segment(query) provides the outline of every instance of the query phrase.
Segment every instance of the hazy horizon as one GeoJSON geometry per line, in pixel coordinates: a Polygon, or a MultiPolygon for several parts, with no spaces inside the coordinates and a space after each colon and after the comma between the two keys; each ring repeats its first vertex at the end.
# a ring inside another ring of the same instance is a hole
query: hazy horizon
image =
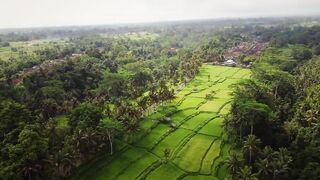
{"type": "Polygon", "coordinates": [[[4,0],[0,13],[0,29],[9,28],[67,26],[98,25],[126,24],[190,20],[197,20],[230,18],[279,17],[302,16],[320,16],[320,1],[318,0],[259,0],[240,0],[236,1],[228,0],[178,0],[174,1],[166,0],[139,0],[135,1],[123,0],[70,0],[66,1],[60,0],[4,0]]]}

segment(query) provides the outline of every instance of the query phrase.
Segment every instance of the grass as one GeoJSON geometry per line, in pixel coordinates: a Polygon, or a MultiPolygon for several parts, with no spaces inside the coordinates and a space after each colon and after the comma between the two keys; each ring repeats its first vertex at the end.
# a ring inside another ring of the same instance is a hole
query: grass
{"type": "Polygon", "coordinates": [[[51,48],[54,46],[52,45],[58,44],[62,46],[64,46],[68,43],[67,42],[63,40],[59,40],[55,39],[57,40],[36,40],[24,42],[10,42],[10,46],[8,47],[1,47],[0,50],[0,60],[4,60],[5,61],[9,59],[10,57],[14,57],[15,58],[19,56],[19,51],[27,52],[30,55],[35,54],[34,52],[37,50],[43,49],[47,47],[47,48],[51,48]],[[10,49],[12,48],[16,48],[17,50],[18,51],[14,52],[10,49]]]}
{"type": "Polygon", "coordinates": [[[220,90],[216,92],[214,96],[214,97],[222,99],[221,98],[227,99],[231,99],[232,97],[231,92],[233,91],[229,90],[220,90]]]}
{"type": "Polygon", "coordinates": [[[186,118],[191,115],[197,112],[195,109],[189,109],[187,110],[183,110],[176,113],[171,116],[171,118],[174,123],[178,123],[178,124],[182,122],[186,118]]]}
{"type": "Polygon", "coordinates": [[[218,139],[214,141],[205,157],[204,158],[202,164],[201,171],[199,171],[203,174],[210,174],[212,171],[211,167],[216,157],[217,158],[219,156],[220,150],[221,140],[218,139]]]}
{"type": "Polygon", "coordinates": [[[237,72],[237,73],[232,76],[232,78],[238,78],[239,79],[247,77],[248,79],[251,74],[250,71],[249,71],[245,69],[241,69],[241,70],[237,72]]]}
{"type": "Polygon", "coordinates": [[[224,164],[220,166],[218,171],[217,175],[219,179],[225,179],[225,178],[228,173],[228,169],[226,164],[224,164]]]}
{"type": "Polygon", "coordinates": [[[222,125],[223,118],[216,118],[212,120],[199,131],[199,133],[205,134],[213,136],[220,136],[223,130],[222,125]]]}
{"type": "Polygon", "coordinates": [[[228,155],[231,148],[231,145],[229,144],[224,144],[221,151],[222,151],[222,155],[224,156],[228,155]]]}
{"type": "Polygon", "coordinates": [[[192,91],[193,88],[189,87],[186,87],[180,91],[179,92],[176,96],[176,98],[181,98],[188,94],[192,91]]]}
{"type": "Polygon", "coordinates": [[[157,127],[158,123],[158,121],[151,119],[147,119],[141,122],[140,123],[140,128],[139,132],[136,133],[137,138],[141,138],[151,131],[153,127],[154,128],[157,127]]]}
{"type": "Polygon", "coordinates": [[[63,116],[59,116],[55,117],[56,122],[57,120],[58,127],[62,128],[66,128],[70,126],[68,124],[68,120],[67,116],[61,115],[63,116]]]}
{"type": "Polygon", "coordinates": [[[145,119],[159,120],[161,118],[165,116],[169,113],[176,110],[176,108],[172,106],[159,106],[157,110],[148,115],[145,119]]]}
{"type": "Polygon", "coordinates": [[[196,135],[187,143],[176,157],[173,162],[177,164],[177,165],[183,169],[184,169],[189,172],[197,172],[200,170],[201,166],[201,162],[203,157],[210,146],[213,140],[213,138],[209,136],[201,135],[196,135]]]}
{"type": "Polygon", "coordinates": [[[190,97],[205,98],[207,94],[212,94],[210,93],[215,92],[219,89],[214,87],[210,87],[208,88],[198,92],[194,93],[191,94],[190,97]]]}
{"type": "Polygon", "coordinates": [[[152,129],[152,131],[139,142],[138,142],[137,146],[142,147],[149,149],[151,149],[153,147],[157,140],[159,140],[165,133],[171,129],[167,125],[161,124],[159,124],[156,128],[152,129]]]}
{"type": "Polygon", "coordinates": [[[210,101],[209,101],[204,104],[201,106],[199,108],[200,111],[213,112],[218,112],[221,107],[230,100],[226,99],[215,99],[210,101]]]}
{"type": "Polygon", "coordinates": [[[241,69],[237,68],[229,68],[231,67],[228,68],[224,71],[219,74],[219,78],[230,78],[231,77],[241,69]]]}
{"type": "Polygon", "coordinates": [[[283,48],[279,48],[269,47],[264,50],[262,56],[261,54],[260,59],[259,61],[268,63],[272,65],[277,65],[282,68],[280,69],[284,69],[287,67],[291,67],[294,63],[295,65],[296,61],[292,56],[292,50],[295,48],[299,48],[302,46],[300,45],[290,45],[287,47],[283,48]]]}
{"type": "Polygon", "coordinates": [[[185,99],[178,107],[178,109],[183,109],[193,107],[197,107],[200,103],[204,101],[204,99],[200,98],[193,98],[192,97],[185,99]]]}
{"type": "Polygon", "coordinates": [[[225,115],[229,113],[231,107],[231,103],[229,103],[225,105],[224,106],[220,111],[219,114],[221,115],[225,115]]]}
{"type": "Polygon", "coordinates": [[[226,79],[223,83],[221,87],[220,85],[220,89],[225,90],[231,90],[230,87],[231,85],[239,81],[238,79],[226,79]]]}
{"type": "Polygon", "coordinates": [[[233,69],[235,68],[228,67],[218,66],[214,66],[212,67],[207,67],[206,69],[208,74],[206,75],[208,75],[209,73],[210,77],[215,77],[215,76],[220,78],[222,74],[227,73],[228,73],[228,71],[233,69]]]}
{"type": "Polygon", "coordinates": [[[165,116],[167,114],[164,112],[153,112],[153,113],[149,115],[146,119],[151,120],[157,120],[165,116]]]}
{"type": "Polygon", "coordinates": [[[146,119],[148,120],[145,120],[140,123],[140,127],[142,131],[147,131],[151,129],[156,123],[156,121],[151,119],[146,119]]]}
{"type": "Polygon", "coordinates": [[[105,178],[111,179],[115,178],[118,174],[132,163],[139,158],[141,158],[146,152],[140,149],[136,148],[132,148],[122,154],[109,164],[101,164],[101,166],[100,167],[98,163],[95,167],[95,172],[90,172],[93,174],[91,174],[87,177],[82,178],[85,179],[92,179],[92,176],[94,176],[94,179],[98,180],[107,179],[105,178]]]}
{"type": "Polygon", "coordinates": [[[117,38],[116,39],[120,38],[125,39],[129,39],[134,41],[149,40],[153,41],[157,39],[158,39],[159,35],[160,34],[145,32],[131,32],[129,33],[121,34],[113,37],[117,38]]]}
{"type": "Polygon", "coordinates": [[[164,155],[164,151],[167,147],[168,148],[171,150],[172,150],[176,149],[181,141],[186,137],[192,133],[191,131],[183,129],[179,129],[172,133],[161,142],[157,145],[153,151],[155,154],[161,157],[165,156],[164,155]]]}
{"type": "Polygon", "coordinates": [[[133,163],[126,169],[125,169],[121,175],[117,177],[117,179],[122,180],[132,179],[139,176],[146,168],[158,160],[155,156],[151,154],[147,154],[147,155],[137,161],[133,163]]]}
{"type": "Polygon", "coordinates": [[[214,164],[212,168],[213,172],[216,172],[213,174],[217,175],[218,173],[219,168],[220,164],[224,162],[225,158],[224,160],[224,157],[220,156],[216,159],[215,158],[214,164]]]}
{"type": "Polygon", "coordinates": [[[201,113],[199,114],[194,117],[193,117],[190,119],[180,127],[188,129],[193,130],[197,128],[195,127],[197,127],[204,121],[212,118],[216,116],[215,114],[211,113],[201,113]]]}
{"type": "Polygon", "coordinates": [[[176,179],[183,174],[184,174],[184,172],[172,164],[170,163],[169,163],[161,165],[159,168],[156,169],[148,175],[147,180],[167,180],[176,179]]]}

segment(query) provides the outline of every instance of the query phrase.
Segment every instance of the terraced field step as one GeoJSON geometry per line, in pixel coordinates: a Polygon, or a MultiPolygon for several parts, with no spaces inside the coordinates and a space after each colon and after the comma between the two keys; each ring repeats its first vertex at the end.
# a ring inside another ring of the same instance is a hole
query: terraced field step
{"type": "Polygon", "coordinates": [[[212,137],[203,135],[195,135],[182,149],[173,161],[176,164],[183,169],[188,172],[199,172],[201,165],[202,158],[206,153],[211,144],[214,139],[212,137]]]}
{"type": "Polygon", "coordinates": [[[189,82],[186,87],[179,92],[176,99],[168,103],[164,103],[152,113],[144,118],[141,124],[141,130],[137,135],[137,141],[132,145],[128,145],[124,146],[123,151],[118,151],[113,158],[106,158],[105,161],[100,160],[95,163],[91,164],[87,171],[74,178],[75,179],[140,179],[161,180],[166,179],[207,180],[212,179],[214,180],[227,178],[227,170],[223,162],[230,152],[231,146],[223,141],[224,136],[222,126],[223,120],[222,116],[228,113],[230,109],[231,93],[232,90],[230,85],[237,82],[242,78],[251,76],[249,70],[227,67],[203,65],[199,73],[196,78],[189,82]],[[158,120],[164,117],[170,117],[172,122],[176,124],[176,128],[169,127],[169,124],[162,124],[158,120]],[[166,164],[164,160],[164,149],[170,149],[170,155],[166,164]],[[208,93],[212,93],[214,97],[209,100],[205,98],[208,93]]]}
{"type": "Polygon", "coordinates": [[[212,168],[211,170],[212,164],[213,164],[215,159],[219,156],[220,152],[220,150],[221,140],[218,139],[214,141],[208,150],[202,161],[200,173],[203,174],[208,174],[208,175],[212,174],[212,168]]]}

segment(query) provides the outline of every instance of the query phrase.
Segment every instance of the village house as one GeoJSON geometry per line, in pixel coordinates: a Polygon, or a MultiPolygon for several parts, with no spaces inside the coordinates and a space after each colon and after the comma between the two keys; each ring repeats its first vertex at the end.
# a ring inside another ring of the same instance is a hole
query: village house
{"type": "Polygon", "coordinates": [[[232,66],[233,67],[237,65],[237,64],[234,60],[230,59],[228,60],[226,60],[223,64],[227,66],[232,66]]]}

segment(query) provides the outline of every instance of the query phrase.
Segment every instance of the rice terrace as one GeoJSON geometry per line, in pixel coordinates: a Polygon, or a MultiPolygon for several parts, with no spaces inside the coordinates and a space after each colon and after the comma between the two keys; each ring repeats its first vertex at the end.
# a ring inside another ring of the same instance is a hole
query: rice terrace
{"type": "Polygon", "coordinates": [[[228,156],[232,149],[230,144],[225,142],[226,136],[223,132],[222,124],[224,115],[228,113],[230,106],[232,88],[229,86],[240,80],[250,77],[250,70],[238,68],[219,66],[206,65],[201,66],[200,72],[187,86],[177,94],[174,100],[159,107],[142,121],[141,128],[141,138],[132,145],[123,145],[112,159],[99,159],[84,167],[80,174],[72,179],[223,179],[228,175],[228,171],[223,162],[228,156]],[[162,119],[168,119],[168,122],[163,122],[162,119]]]}
{"type": "Polygon", "coordinates": [[[44,0],[3,0],[0,15],[0,104],[0,180],[320,180],[320,0],[237,0],[202,0],[134,0],[44,0]]]}

